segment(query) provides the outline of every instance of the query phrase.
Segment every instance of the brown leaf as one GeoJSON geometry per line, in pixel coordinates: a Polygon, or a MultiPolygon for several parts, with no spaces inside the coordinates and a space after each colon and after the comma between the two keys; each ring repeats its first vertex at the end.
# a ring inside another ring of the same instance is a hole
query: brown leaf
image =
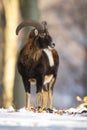
{"type": "Polygon", "coordinates": [[[87,97],[86,95],[83,99],[84,102],[87,103],[87,97]]]}
{"type": "Polygon", "coordinates": [[[82,100],[82,99],[79,95],[78,97],[77,95],[76,100],[81,102],[82,100]]]}

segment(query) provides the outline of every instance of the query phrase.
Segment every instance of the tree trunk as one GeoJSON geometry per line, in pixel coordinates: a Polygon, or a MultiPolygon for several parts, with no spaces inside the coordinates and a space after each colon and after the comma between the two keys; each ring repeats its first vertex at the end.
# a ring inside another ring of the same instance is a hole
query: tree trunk
{"type": "Polygon", "coordinates": [[[4,65],[3,60],[4,54],[3,56],[4,52],[3,49],[4,51],[3,47],[4,49],[4,31],[5,27],[4,29],[5,25],[5,16],[3,7],[3,3],[2,0],[0,2],[0,107],[2,107],[2,97],[3,85],[2,81],[3,73],[3,63],[4,65]]]}
{"type": "MultiPolygon", "coordinates": [[[[26,20],[28,21],[30,19],[39,21],[38,20],[39,16],[38,9],[38,5],[37,0],[25,0],[27,1],[23,0],[20,0],[20,4],[21,10],[23,21],[26,20]]],[[[18,71],[16,71],[15,85],[14,92],[14,102],[16,106],[16,108],[19,108],[25,106],[25,92],[24,87],[20,74],[19,75],[18,71]]],[[[23,43],[23,46],[25,42],[26,43],[27,36],[26,38],[27,34],[28,36],[29,28],[25,28],[24,35],[24,37],[19,40],[22,40],[18,42],[21,42],[21,46],[23,43]]],[[[22,22],[21,20],[20,22],[22,22]]]]}
{"type": "Polygon", "coordinates": [[[83,83],[84,91],[84,96],[87,96],[87,46],[85,46],[84,51],[85,49],[85,53],[84,64],[84,71],[82,79],[83,83]]]}
{"type": "Polygon", "coordinates": [[[6,23],[5,32],[5,45],[4,49],[5,47],[4,52],[5,52],[4,57],[4,69],[3,84],[4,88],[3,93],[3,106],[6,107],[10,107],[8,106],[12,105],[13,101],[13,89],[14,85],[15,71],[17,52],[18,51],[17,48],[18,48],[17,45],[17,41],[15,33],[15,30],[18,24],[18,19],[19,5],[18,0],[3,0],[5,12],[6,23]]]}

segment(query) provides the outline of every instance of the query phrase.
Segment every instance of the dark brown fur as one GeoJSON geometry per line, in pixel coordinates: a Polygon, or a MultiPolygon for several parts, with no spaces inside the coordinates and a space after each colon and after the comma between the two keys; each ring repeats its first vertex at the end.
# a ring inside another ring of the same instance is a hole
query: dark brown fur
{"type": "Polygon", "coordinates": [[[54,84],[56,80],[58,67],[59,65],[59,58],[57,53],[55,49],[52,49],[50,50],[52,53],[54,61],[54,66],[51,66],[50,67],[48,58],[45,52],[42,50],[47,49],[48,49],[48,46],[52,47],[52,39],[47,30],[48,29],[45,29],[41,32],[38,31],[38,35],[35,35],[35,29],[32,29],[28,37],[28,39],[25,45],[22,49],[19,54],[18,61],[18,70],[21,75],[23,80],[24,86],[26,93],[26,108],[30,108],[30,98],[29,100],[30,94],[30,87],[31,81],[32,81],[36,80],[36,84],[37,100],[37,105],[42,107],[46,107],[47,103],[47,100],[45,103],[45,99],[48,100],[44,96],[45,89],[43,89],[45,77],[46,76],[50,77],[50,75],[54,75],[53,76],[51,80],[47,85],[48,96],[49,102],[48,101],[49,108],[52,108],[52,100],[53,90],[54,84]]]}

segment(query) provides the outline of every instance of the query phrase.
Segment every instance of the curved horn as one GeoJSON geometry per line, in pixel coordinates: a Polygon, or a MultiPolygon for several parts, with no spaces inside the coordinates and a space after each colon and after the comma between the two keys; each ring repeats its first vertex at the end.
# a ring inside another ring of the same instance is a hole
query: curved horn
{"type": "Polygon", "coordinates": [[[47,22],[46,21],[42,21],[41,23],[43,27],[44,30],[47,29],[47,22]]]}
{"type": "Polygon", "coordinates": [[[16,29],[16,35],[18,35],[19,31],[24,27],[28,26],[32,26],[38,29],[39,30],[43,30],[43,26],[39,23],[35,21],[25,21],[21,23],[20,23],[16,29]]]}

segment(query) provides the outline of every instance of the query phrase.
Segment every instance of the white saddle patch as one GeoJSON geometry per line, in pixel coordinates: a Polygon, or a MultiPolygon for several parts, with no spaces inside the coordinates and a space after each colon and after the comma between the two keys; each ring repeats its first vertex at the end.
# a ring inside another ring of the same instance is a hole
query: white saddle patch
{"type": "Polygon", "coordinates": [[[43,49],[43,50],[46,54],[48,58],[50,67],[54,66],[54,61],[53,56],[51,50],[47,49],[43,49]]]}

